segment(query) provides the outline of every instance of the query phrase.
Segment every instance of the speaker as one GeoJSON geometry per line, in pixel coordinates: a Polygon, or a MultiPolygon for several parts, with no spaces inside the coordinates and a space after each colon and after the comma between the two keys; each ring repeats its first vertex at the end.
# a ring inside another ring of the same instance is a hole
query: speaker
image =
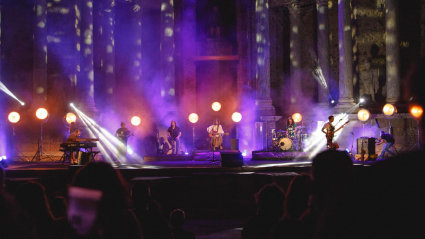
{"type": "Polygon", "coordinates": [[[363,149],[365,152],[365,154],[369,154],[370,155],[375,154],[375,138],[361,137],[362,138],[357,138],[357,154],[361,154],[361,149],[363,144],[363,149]]]}
{"type": "Polygon", "coordinates": [[[231,150],[239,150],[239,139],[231,139],[231,150]]]}
{"type": "Polygon", "coordinates": [[[221,159],[221,167],[242,167],[243,163],[243,157],[241,153],[242,152],[222,152],[220,153],[221,159]]]}

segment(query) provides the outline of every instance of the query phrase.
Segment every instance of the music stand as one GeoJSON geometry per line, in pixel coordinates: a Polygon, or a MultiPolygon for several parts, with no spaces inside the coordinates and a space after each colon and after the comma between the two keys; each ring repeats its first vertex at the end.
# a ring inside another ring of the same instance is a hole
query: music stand
{"type": "Polygon", "coordinates": [[[33,157],[31,161],[34,161],[35,158],[38,161],[40,161],[43,156],[43,147],[46,152],[47,152],[46,157],[48,157],[51,161],[55,161],[54,160],[52,157],[53,155],[48,152],[44,147],[42,142],[43,128],[43,124],[47,122],[49,118],[49,116],[47,116],[46,120],[42,122],[41,123],[41,129],[40,140],[38,142],[38,147],[37,151],[33,157]]]}

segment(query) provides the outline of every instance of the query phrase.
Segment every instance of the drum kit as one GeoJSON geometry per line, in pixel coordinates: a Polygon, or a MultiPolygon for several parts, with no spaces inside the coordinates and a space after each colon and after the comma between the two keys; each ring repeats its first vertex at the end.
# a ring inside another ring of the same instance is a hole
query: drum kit
{"type": "Polygon", "coordinates": [[[302,150],[306,147],[306,143],[308,142],[307,126],[299,126],[297,127],[296,128],[296,132],[294,137],[289,137],[287,131],[272,129],[272,142],[271,149],[274,150],[289,151],[289,150],[293,151],[297,151],[302,150]]]}

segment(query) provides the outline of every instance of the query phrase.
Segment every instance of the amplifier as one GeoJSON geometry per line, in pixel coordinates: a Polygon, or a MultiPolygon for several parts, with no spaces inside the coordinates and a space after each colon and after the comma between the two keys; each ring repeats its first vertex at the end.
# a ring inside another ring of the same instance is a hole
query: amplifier
{"type": "Polygon", "coordinates": [[[361,149],[363,144],[363,149],[365,152],[365,154],[375,154],[375,138],[371,137],[372,138],[364,137],[360,137],[362,138],[357,138],[357,154],[361,154],[361,149]]]}

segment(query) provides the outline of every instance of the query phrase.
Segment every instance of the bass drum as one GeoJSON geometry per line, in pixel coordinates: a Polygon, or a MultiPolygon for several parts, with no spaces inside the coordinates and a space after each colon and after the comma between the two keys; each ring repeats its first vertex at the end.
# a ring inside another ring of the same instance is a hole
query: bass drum
{"type": "Polygon", "coordinates": [[[281,150],[285,151],[291,149],[292,145],[292,140],[288,138],[283,138],[279,140],[278,146],[281,150]]]}

